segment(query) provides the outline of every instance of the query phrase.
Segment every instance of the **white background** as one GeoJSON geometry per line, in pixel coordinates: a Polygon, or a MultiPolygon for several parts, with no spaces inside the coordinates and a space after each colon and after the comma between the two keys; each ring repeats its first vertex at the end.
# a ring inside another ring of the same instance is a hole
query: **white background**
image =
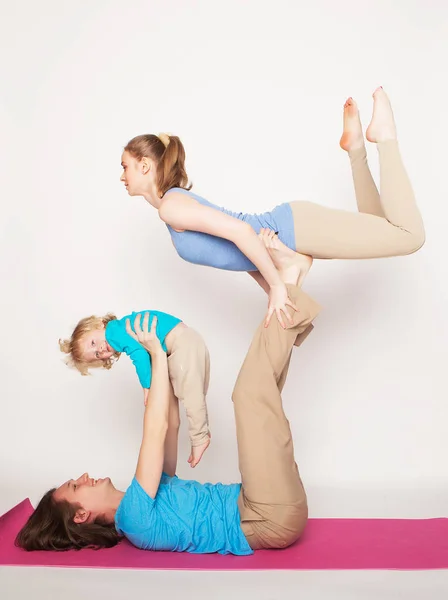
{"type": "MultiPolygon", "coordinates": [[[[265,295],[248,276],[189,265],[176,255],[165,226],[143,198],[129,198],[119,181],[121,148],[136,134],[165,131],[181,136],[187,151],[187,168],[195,192],[222,206],[246,212],[259,212],[298,198],[355,211],[356,207],[348,159],[339,146],[343,102],[350,94],[358,101],[364,126],[370,121],[373,89],[381,84],[389,94],[395,111],[401,149],[426,224],[427,242],[421,251],[411,257],[366,261],[316,261],[304,288],[325,307],[312,336],[294,355],[283,401],[294,435],[297,461],[308,492],[311,517],[446,517],[448,504],[447,265],[447,199],[446,182],[448,5],[441,0],[275,1],[80,1],[0,2],[1,87],[0,104],[1,144],[1,313],[0,514],[27,496],[35,503],[48,488],[87,471],[94,477],[111,476],[118,488],[125,489],[133,476],[141,436],[142,396],[131,362],[124,356],[112,370],[84,377],[65,367],[58,345],[81,317],[113,311],[120,316],[146,307],[171,312],[202,332],[208,343],[213,364],[209,398],[212,444],[194,472],[187,466],[188,446],[184,422],[180,441],[179,476],[204,481],[239,481],[231,390],[252,335],[268,304],[265,295]]],[[[368,149],[372,171],[377,178],[378,162],[374,146],[368,149]]]]}

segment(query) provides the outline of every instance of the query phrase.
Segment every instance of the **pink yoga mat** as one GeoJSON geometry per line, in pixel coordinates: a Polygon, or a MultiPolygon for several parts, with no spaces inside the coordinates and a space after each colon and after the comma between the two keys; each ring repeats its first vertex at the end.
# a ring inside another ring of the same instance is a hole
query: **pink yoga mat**
{"type": "Polygon", "coordinates": [[[333,569],[448,569],[448,519],[442,518],[419,520],[371,519],[311,519],[301,540],[285,550],[262,550],[249,557],[224,556],[216,554],[200,555],[171,552],[154,552],[139,550],[132,546],[125,540],[112,549],[59,552],[26,552],[14,546],[15,536],[33,510],[30,500],[26,499],[0,518],[0,565],[44,566],[136,569],[250,570],[285,569],[300,570],[333,569]]]}

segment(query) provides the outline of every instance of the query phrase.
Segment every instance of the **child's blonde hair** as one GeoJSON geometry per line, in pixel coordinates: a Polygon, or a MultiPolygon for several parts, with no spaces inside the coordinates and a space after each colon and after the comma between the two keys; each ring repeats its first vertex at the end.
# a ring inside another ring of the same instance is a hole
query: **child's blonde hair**
{"type": "Polygon", "coordinates": [[[118,319],[113,313],[107,313],[104,317],[98,317],[93,315],[80,320],[76,326],[72,334],[70,339],[63,340],[59,339],[59,344],[61,352],[69,355],[65,362],[69,366],[78,370],[84,376],[89,374],[89,368],[101,368],[110,369],[114,363],[119,358],[121,353],[116,351],[113,356],[107,359],[101,359],[91,362],[84,361],[81,346],[81,341],[86,334],[96,329],[100,329],[102,325],[106,326],[110,321],[118,319]]]}

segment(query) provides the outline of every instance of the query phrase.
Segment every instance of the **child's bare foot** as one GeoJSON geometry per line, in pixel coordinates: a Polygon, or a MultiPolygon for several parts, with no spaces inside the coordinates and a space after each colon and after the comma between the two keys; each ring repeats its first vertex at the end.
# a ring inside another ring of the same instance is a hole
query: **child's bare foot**
{"type": "Polygon", "coordinates": [[[204,453],[210,444],[210,433],[208,439],[200,445],[196,446],[192,446],[191,449],[190,457],[188,458],[188,462],[193,469],[200,461],[204,453]]]}
{"type": "Polygon", "coordinates": [[[377,143],[389,140],[396,140],[397,136],[395,123],[393,113],[389,99],[382,87],[378,87],[373,94],[374,103],[372,120],[366,131],[366,138],[371,142],[377,143]]]}
{"type": "Polygon", "coordinates": [[[260,230],[259,237],[263,242],[269,253],[275,266],[279,272],[284,283],[289,283],[295,285],[301,286],[313,263],[313,258],[307,255],[301,254],[292,250],[279,240],[278,235],[272,230],[264,228],[260,230]]]}
{"type": "Polygon", "coordinates": [[[363,132],[358,109],[356,102],[350,96],[344,104],[343,119],[343,133],[340,140],[340,144],[341,148],[348,152],[354,150],[361,148],[364,146],[363,132]]]}

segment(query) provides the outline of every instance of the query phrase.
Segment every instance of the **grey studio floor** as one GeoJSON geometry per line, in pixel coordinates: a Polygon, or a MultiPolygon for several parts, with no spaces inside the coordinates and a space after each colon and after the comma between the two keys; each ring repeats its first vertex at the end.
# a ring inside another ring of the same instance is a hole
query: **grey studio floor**
{"type": "Polygon", "coordinates": [[[4,600],[16,600],[30,598],[37,600],[96,598],[115,600],[126,598],[191,598],[195,600],[247,599],[272,600],[287,598],[300,598],[310,600],[374,600],[378,599],[445,600],[448,596],[448,571],[275,571],[229,572],[112,570],[2,567],[0,571],[0,597],[4,600]]]}

